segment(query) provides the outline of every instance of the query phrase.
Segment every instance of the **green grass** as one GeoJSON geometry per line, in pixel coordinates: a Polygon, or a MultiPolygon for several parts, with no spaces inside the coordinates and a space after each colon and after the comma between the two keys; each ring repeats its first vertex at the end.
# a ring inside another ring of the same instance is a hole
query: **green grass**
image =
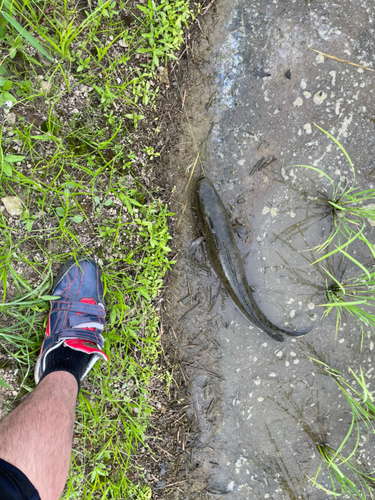
{"type": "Polygon", "coordinates": [[[330,278],[330,285],[326,279],[325,294],[328,302],[320,305],[325,308],[324,316],[329,315],[331,311],[335,311],[336,315],[336,334],[342,323],[342,316],[344,313],[354,318],[362,334],[362,339],[364,335],[364,325],[375,331],[375,314],[371,312],[375,304],[375,272],[373,268],[367,270],[351,278],[346,278],[338,279],[326,269],[322,268],[330,278]]]}
{"type": "Polygon", "coordinates": [[[351,422],[347,433],[337,450],[327,443],[320,443],[316,445],[322,458],[322,462],[319,467],[314,479],[310,478],[313,483],[329,495],[336,496],[347,495],[351,498],[364,499],[374,499],[372,491],[375,487],[375,471],[368,471],[356,454],[359,448],[361,434],[365,431],[375,433],[373,422],[375,415],[374,399],[368,389],[361,368],[359,377],[349,368],[350,374],[354,377],[355,385],[350,385],[341,373],[318,360],[312,359],[323,367],[327,374],[333,378],[344,397],[351,415],[351,422]],[[319,475],[323,469],[327,471],[331,485],[330,490],[318,482],[319,475]]]}
{"type": "Polygon", "coordinates": [[[320,253],[326,252],[314,262],[318,263],[339,252],[349,260],[358,266],[364,272],[369,275],[367,269],[347,251],[351,247],[355,241],[364,243],[374,259],[375,257],[375,251],[374,246],[364,233],[367,219],[375,221],[375,206],[368,206],[375,203],[375,189],[364,190],[356,185],[356,178],[354,166],[347,152],[337,139],[321,128],[316,126],[323,132],[335,143],[344,154],[348,161],[352,177],[350,181],[341,175],[337,181],[322,170],[312,166],[304,165],[296,165],[296,167],[306,168],[317,172],[321,178],[328,180],[331,193],[327,195],[323,193],[324,198],[318,201],[328,206],[333,219],[333,227],[327,239],[321,244],[313,249],[320,253]],[[328,249],[333,246],[332,250],[328,249]]]}
{"type": "Polygon", "coordinates": [[[343,153],[349,164],[351,175],[351,181],[340,175],[337,180],[320,169],[306,165],[296,165],[316,172],[320,178],[328,182],[328,190],[323,187],[324,192],[319,191],[319,197],[316,201],[327,208],[332,218],[332,228],[329,235],[325,241],[311,250],[323,255],[317,258],[313,264],[321,264],[325,259],[333,258],[338,254],[344,260],[360,269],[361,273],[347,280],[339,279],[325,268],[321,269],[329,276],[326,280],[325,295],[328,302],[320,305],[325,308],[325,317],[335,310],[336,318],[336,334],[342,323],[342,315],[345,313],[355,319],[363,336],[365,325],[373,331],[375,326],[375,315],[371,312],[374,305],[375,295],[374,296],[375,273],[360,261],[361,257],[352,256],[359,250],[358,254],[363,255],[365,250],[370,251],[371,258],[375,258],[375,248],[372,241],[365,229],[370,221],[375,221],[375,189],[364,190],[356,185],[356,175],[355,168],[347,152],[337,139],[321,128],[317,127],[333,141],[343,153]],[[352,250],[356,245],[356,252],[352,250]]]}
{"type": "Polygon", "coordinates": [[[3,292],[0,296],[0,352],[11,365],[0,372],[0,386],[8,373],[18,373],[11,387],[18,391],[18,398],[34,388],[32,371],[45,331],[53,273],[70,257],[88,256],[96,258],[102,270],[108,311],[105,349],[110,359],[108,366],[101,362],[83,384],[79,399],[72,467],[64,495],[65,499],[150,498],[151,490],[144,482],[136,457],[147,436],[148,420],[153,407],[149,397],[149,386],[160,374],[158,370],[159,339],[156,300],[163,285],[163,276],[170,267],[168,221],[171,214],[159,197],[154,181],[153,168],[159,153],[153,149],[158,141],[157,98],[159,91],[159,66],[167,64],[183,40],[183,28],[193,18],[187,1],[164,0],[138,5],[126,1],[88,2],[85,10],[71,2],[8,1],[2,3],[3,17],[0,21],[0,48],[4,56],[0,68],[0,105],[10,101],[8,113],[1,126],[0,155],[0,197],[15,196],[21,203],[20,213],[13,217],[0,211],[0,278],[3,292]]]}

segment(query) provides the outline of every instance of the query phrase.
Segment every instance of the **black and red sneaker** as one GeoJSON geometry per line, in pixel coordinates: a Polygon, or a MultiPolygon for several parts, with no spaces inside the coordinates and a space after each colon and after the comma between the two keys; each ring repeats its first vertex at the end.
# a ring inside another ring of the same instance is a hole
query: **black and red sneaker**
{"type": "Polygon", "coordinates": [[[86,353],[88,361],[83,370],[80,380],[85,377],[98,359],[108,360],[108,356],[101,350],[104,346],[104,338],[102,334],[105,323],[105,302],[103,294],[103,287],[100,277],[100,272],[95,262],[89,259],[82,259],[77,261],[70,259],[59,271],[53,283],[52,294],[61,297],[50,302],[51,308],[49,315],[45,338],[35,368],[35,381],[37,385],[46,373],[47,359],[51,353],[62,346],[77,352],[86,353]]]}

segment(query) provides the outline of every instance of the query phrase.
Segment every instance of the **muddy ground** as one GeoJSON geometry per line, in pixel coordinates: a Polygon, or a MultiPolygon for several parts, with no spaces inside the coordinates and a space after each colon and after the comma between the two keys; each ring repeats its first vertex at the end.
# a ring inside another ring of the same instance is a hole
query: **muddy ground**
{"type": "MultiPolygon", "coordinates": [[[[315,444],[322,442],[337,448],[347,432],[351,416],[336,385],[310,358],[322,360],[346,375],[350,366],[357,374],[361,366],[372,389],[373,335],[366,330],[361,351],[361,336],[357,325],[348,318],[335,335],[335,316],[322,318],[326,275],[319,265],[311,265],[316,255],[309,249],[325,241],[333,223],[325,207],[315,199],[329,187],[322,176],[310,170],[289,167],[302,164],[322,169],[336,180],[351,175],[347,160],[337,146],[317,128],[314,123],[333,134],[346,148],[355,165],[357,184],[364,189],[373,188],[375,107],[373,98],[374,80],[373,57],[375,46],[373,24],[375,9],[372,3],[347,0],[340,2],[282,0],[276,1],[216,0],[200,26],[200,41],[188,44],[189,61],[174,70],[183,114],[178,148],[173,149],[168,170],[175,189],[171,201],[175,209],[177,262],[169,277],[164,306],[165,337],[175,344],[181,363],[181,372],[173,384],[180,389],[189,385],[188,436],[177,438],[177,455],[187,457],[175,478],[177,486],[168,492],[163,482],[159,484],[159,498],[260,498],[317,500],[328,496],[307,479],[314,477],[321,461],[315,444]],[[283,345],[272,340],[243,317],[218,281],[202,247],[192,254],[189,246],[199,236],[191,196],[197,176],[209,176],[228,209],[232,222],[243,227],[237,240],[244,262],[245,270],[258,304],[276,324],[297,327],[314,325],[312,332],[298,339],[286,338],[283,345]],[[353,66],[318,54],[311,48],[364,67],[353,66]]],[[[371,450],[375,436],[363,432],[359,461],[370,470],[375,470],[371,450]]],[[[336,275],[342,271],[340,259],[330,259],[325,266],[336,275]]],[[[373,261],[361,246],[354,250],[368,266],[373,261]]],[[[319,475],[321,484],[328,486],[326,472],[319,475]]],[[[170,468],[177,460],[167,456],[170,468]]],[[[371,238],[373,230],[369,224],[366,232],[371,238]]],[[[349,264],[346,273],[356,272],[349,264]]]]}

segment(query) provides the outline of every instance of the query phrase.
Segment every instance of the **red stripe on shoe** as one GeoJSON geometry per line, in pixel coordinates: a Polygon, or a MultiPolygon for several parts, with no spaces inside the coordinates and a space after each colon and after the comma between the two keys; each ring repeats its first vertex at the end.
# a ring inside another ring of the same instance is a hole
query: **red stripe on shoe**
{"type": "Polygon", "coordinates": [[[75,350],[83,352],[89,354],[95,354],[102,358],[103,360],[108,361],[108,357],[104,352],[97,348],[95,344],[93,343],[78,339],[68,339],[70,340],[65,340],[64,344],[68,347],[69,347],[75,350]]]}

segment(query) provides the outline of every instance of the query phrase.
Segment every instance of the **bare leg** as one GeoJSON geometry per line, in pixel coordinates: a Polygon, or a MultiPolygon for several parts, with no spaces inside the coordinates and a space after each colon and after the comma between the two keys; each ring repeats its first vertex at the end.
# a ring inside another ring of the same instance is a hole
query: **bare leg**
{"type": "Polygon", "coordinates": [[[75,406],[78,388],[76,378],[71,374],[64,371],[58,371],[49,374],[43,379],[31,395],[18,407],[0,422],[0,458],[15,466],[24,473],[38,491],[42,500],[58,500],[63,490],[69,470],[75,414],[75,406]]]}

